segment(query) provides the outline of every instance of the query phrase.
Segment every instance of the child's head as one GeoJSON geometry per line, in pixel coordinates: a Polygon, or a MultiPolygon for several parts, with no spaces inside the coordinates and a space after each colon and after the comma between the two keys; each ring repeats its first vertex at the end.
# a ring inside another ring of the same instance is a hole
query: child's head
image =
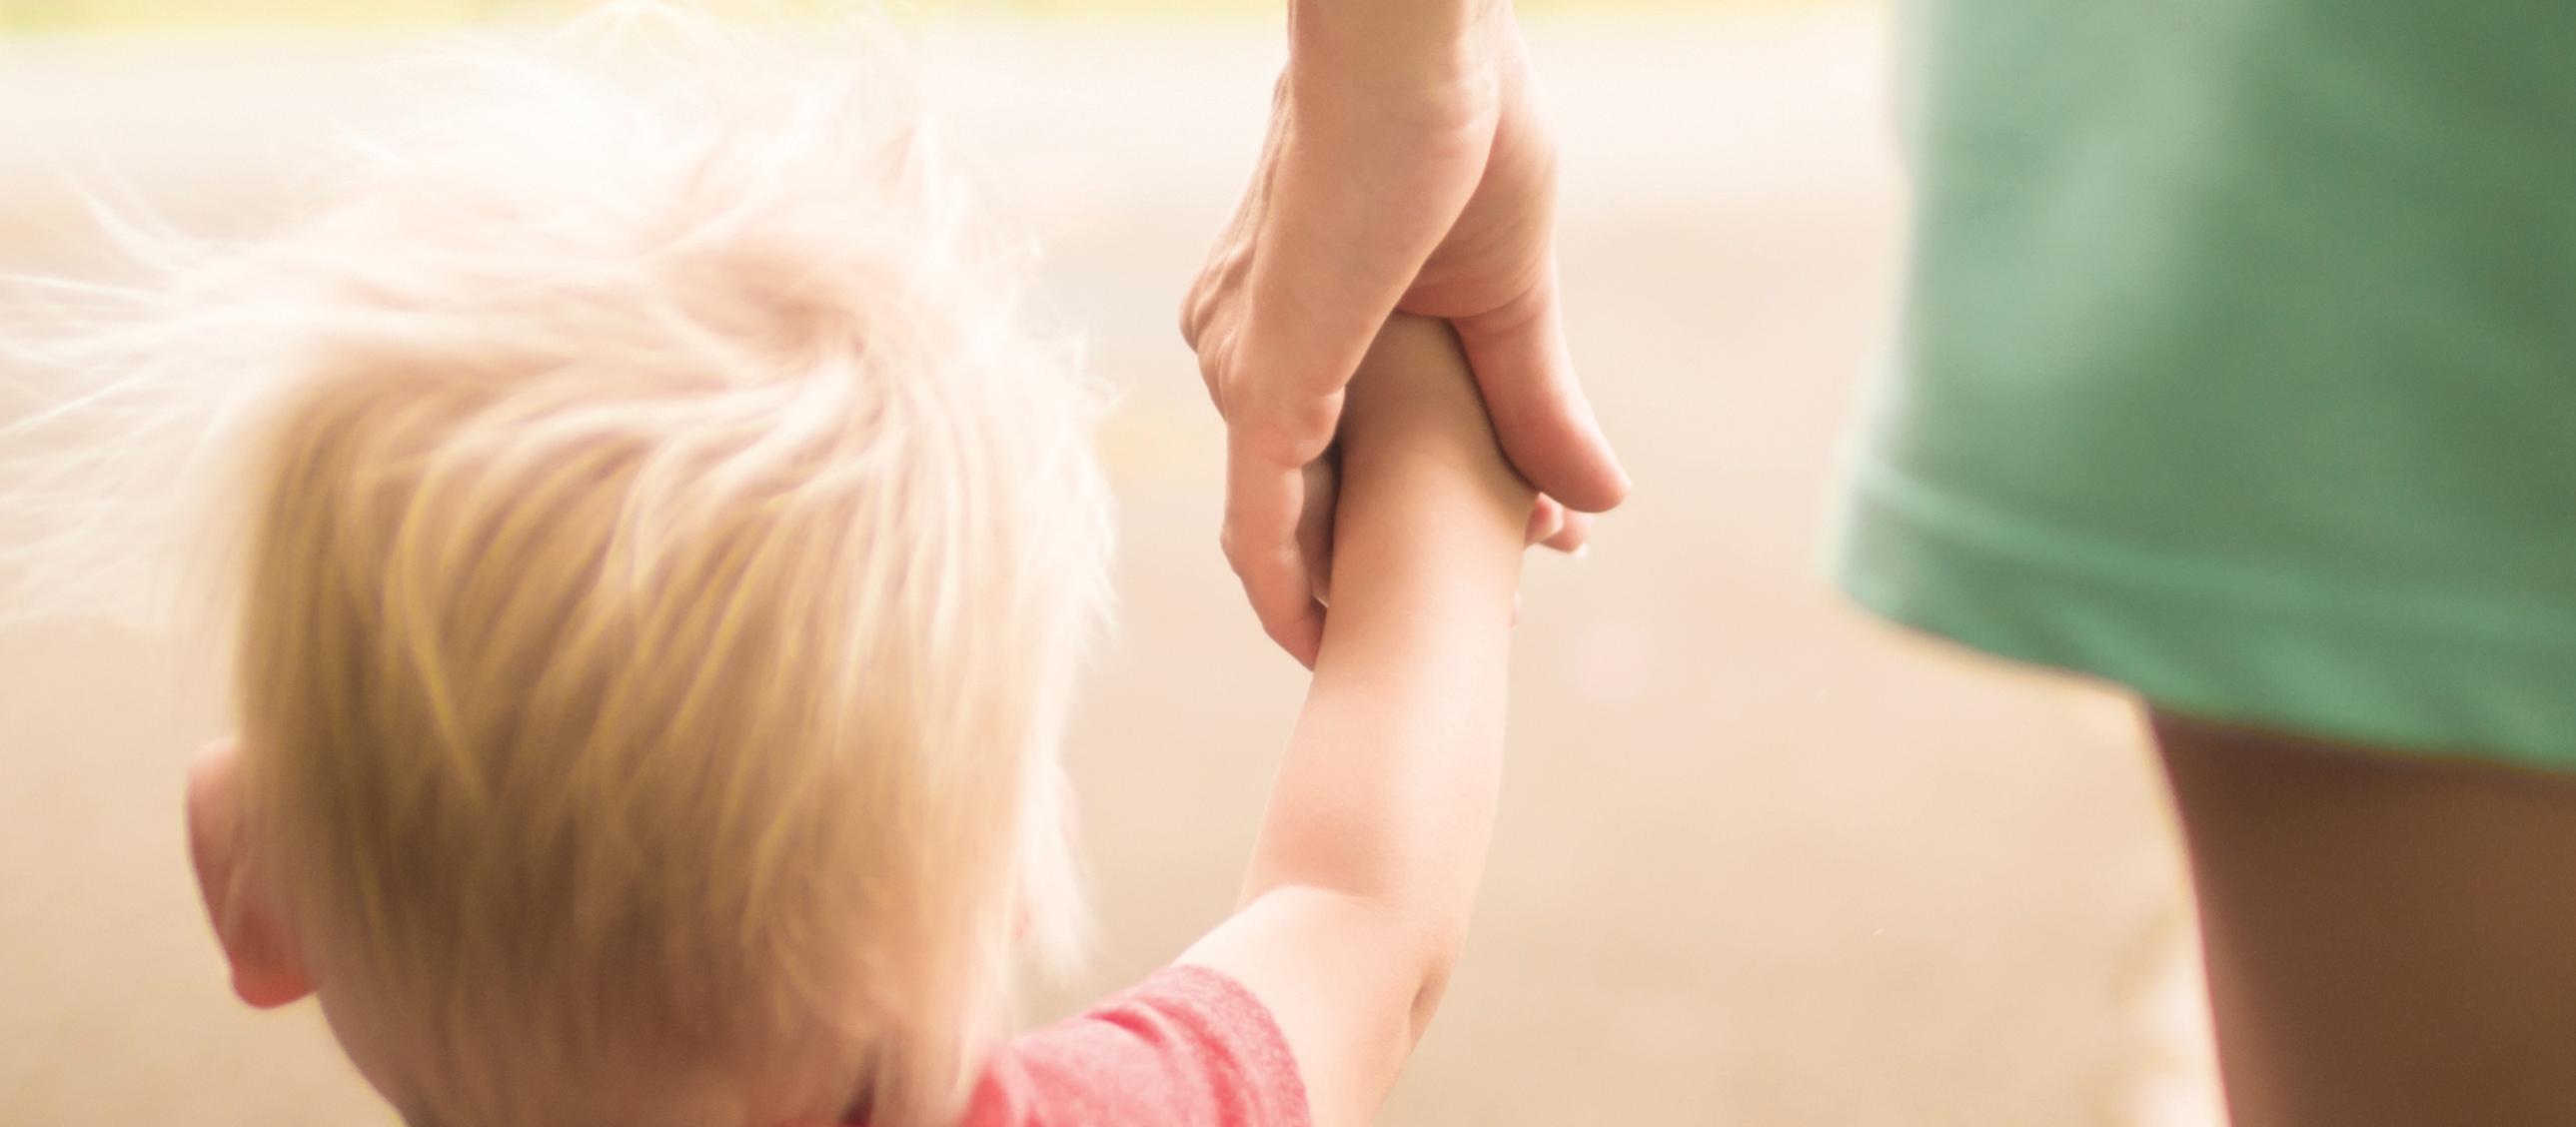
{"type": "Polygon", "coordinates": [[[948,1112],[1003,1007],[1017,936],[1059,937],[1074,918],[1055,747],[1073,665],[1101,589],[1106,502],[1087,444],[1091,405],[1065,360],[1016,324],[1011,286],[909,109],[851,78],[817,79],[806,55],[754,49],[686,18],[656,18],[581,41],[679,35],[637,82],[525,63],[478,67],[487,94],[394,148],[362,189],[289,235],[228,264],[192,316],[233,334],[261,389],[240,438],[239,744],[199,763],[190,805],[201,870],[245,998],[271,1004],[313,989],[358,1066],[416,1123],[459,1127],[763,1123],[871,1102],[881,1124],[948,1112]]]}

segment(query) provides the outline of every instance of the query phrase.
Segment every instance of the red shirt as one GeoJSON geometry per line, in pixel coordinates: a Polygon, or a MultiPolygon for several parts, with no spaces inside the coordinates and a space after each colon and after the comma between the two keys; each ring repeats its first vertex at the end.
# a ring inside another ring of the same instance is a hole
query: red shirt
{"type": "Polygon", "coordinates": [[[1283,1034],[1266,1007],[1234,979],[1210,969],[1184,966],[1164,969],[1133,988],[1070,1020],[1014,1039],[993,1056],[959,1127],[1309,1127],[1309,1112],[1301,1078],[1283,1034]]]}

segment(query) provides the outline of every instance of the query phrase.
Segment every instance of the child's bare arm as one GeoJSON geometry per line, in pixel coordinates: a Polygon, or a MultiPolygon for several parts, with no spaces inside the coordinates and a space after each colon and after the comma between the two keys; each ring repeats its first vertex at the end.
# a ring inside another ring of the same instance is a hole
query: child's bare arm
{"type": "Polygon", "coordinates": [[[1441,322],[1399,315],[1381,332],[1348,391],[1329,613],[1319,660],[1253,857],[1242,908],[1183,958],[1233,975],[1271,1008],[1295,1052],[1318,1127],[1365,1123],[1374,1113],[1436,1005],[1468,921],[1487,853],[1500,771],[1509,633],[1532,492],[1505,461],[1452,332],[1441,322]]]}

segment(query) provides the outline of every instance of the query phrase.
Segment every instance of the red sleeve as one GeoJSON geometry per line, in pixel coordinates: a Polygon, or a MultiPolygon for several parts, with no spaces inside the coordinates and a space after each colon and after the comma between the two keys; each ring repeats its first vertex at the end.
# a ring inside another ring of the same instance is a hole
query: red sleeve
{"type": "Polygon", "coordinates": [[[992,1062],[966,1123],[981,1127],[1306,1127],[1310,1121],[1303,1084],[1285,1038],[1267,1008],[1234,979],[1205,967],[1171,967],[1070,1021],[1014,1039],[992,1062]]]}

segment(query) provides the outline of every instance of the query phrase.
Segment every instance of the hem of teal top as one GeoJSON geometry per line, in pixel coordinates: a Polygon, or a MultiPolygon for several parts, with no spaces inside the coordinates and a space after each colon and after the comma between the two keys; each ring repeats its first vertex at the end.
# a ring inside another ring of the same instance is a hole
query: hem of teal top
{"type": "Polygon", "coordinates": [[[1848,597],[1878,616],[2000,657],[2114,681],[2163,708],[2184,714],[2432,757],[2473,759],[2557,771],[2576,771],[2576,583],[2564,604],[2537,603],[2433,582],[2376,585],[2301,567],[2299,560],[2225,560],[2179,545],[2122,543],[1942,491],[1881,463],[1856,473],[1832,558],[1836,581],[1848,597]]]}

